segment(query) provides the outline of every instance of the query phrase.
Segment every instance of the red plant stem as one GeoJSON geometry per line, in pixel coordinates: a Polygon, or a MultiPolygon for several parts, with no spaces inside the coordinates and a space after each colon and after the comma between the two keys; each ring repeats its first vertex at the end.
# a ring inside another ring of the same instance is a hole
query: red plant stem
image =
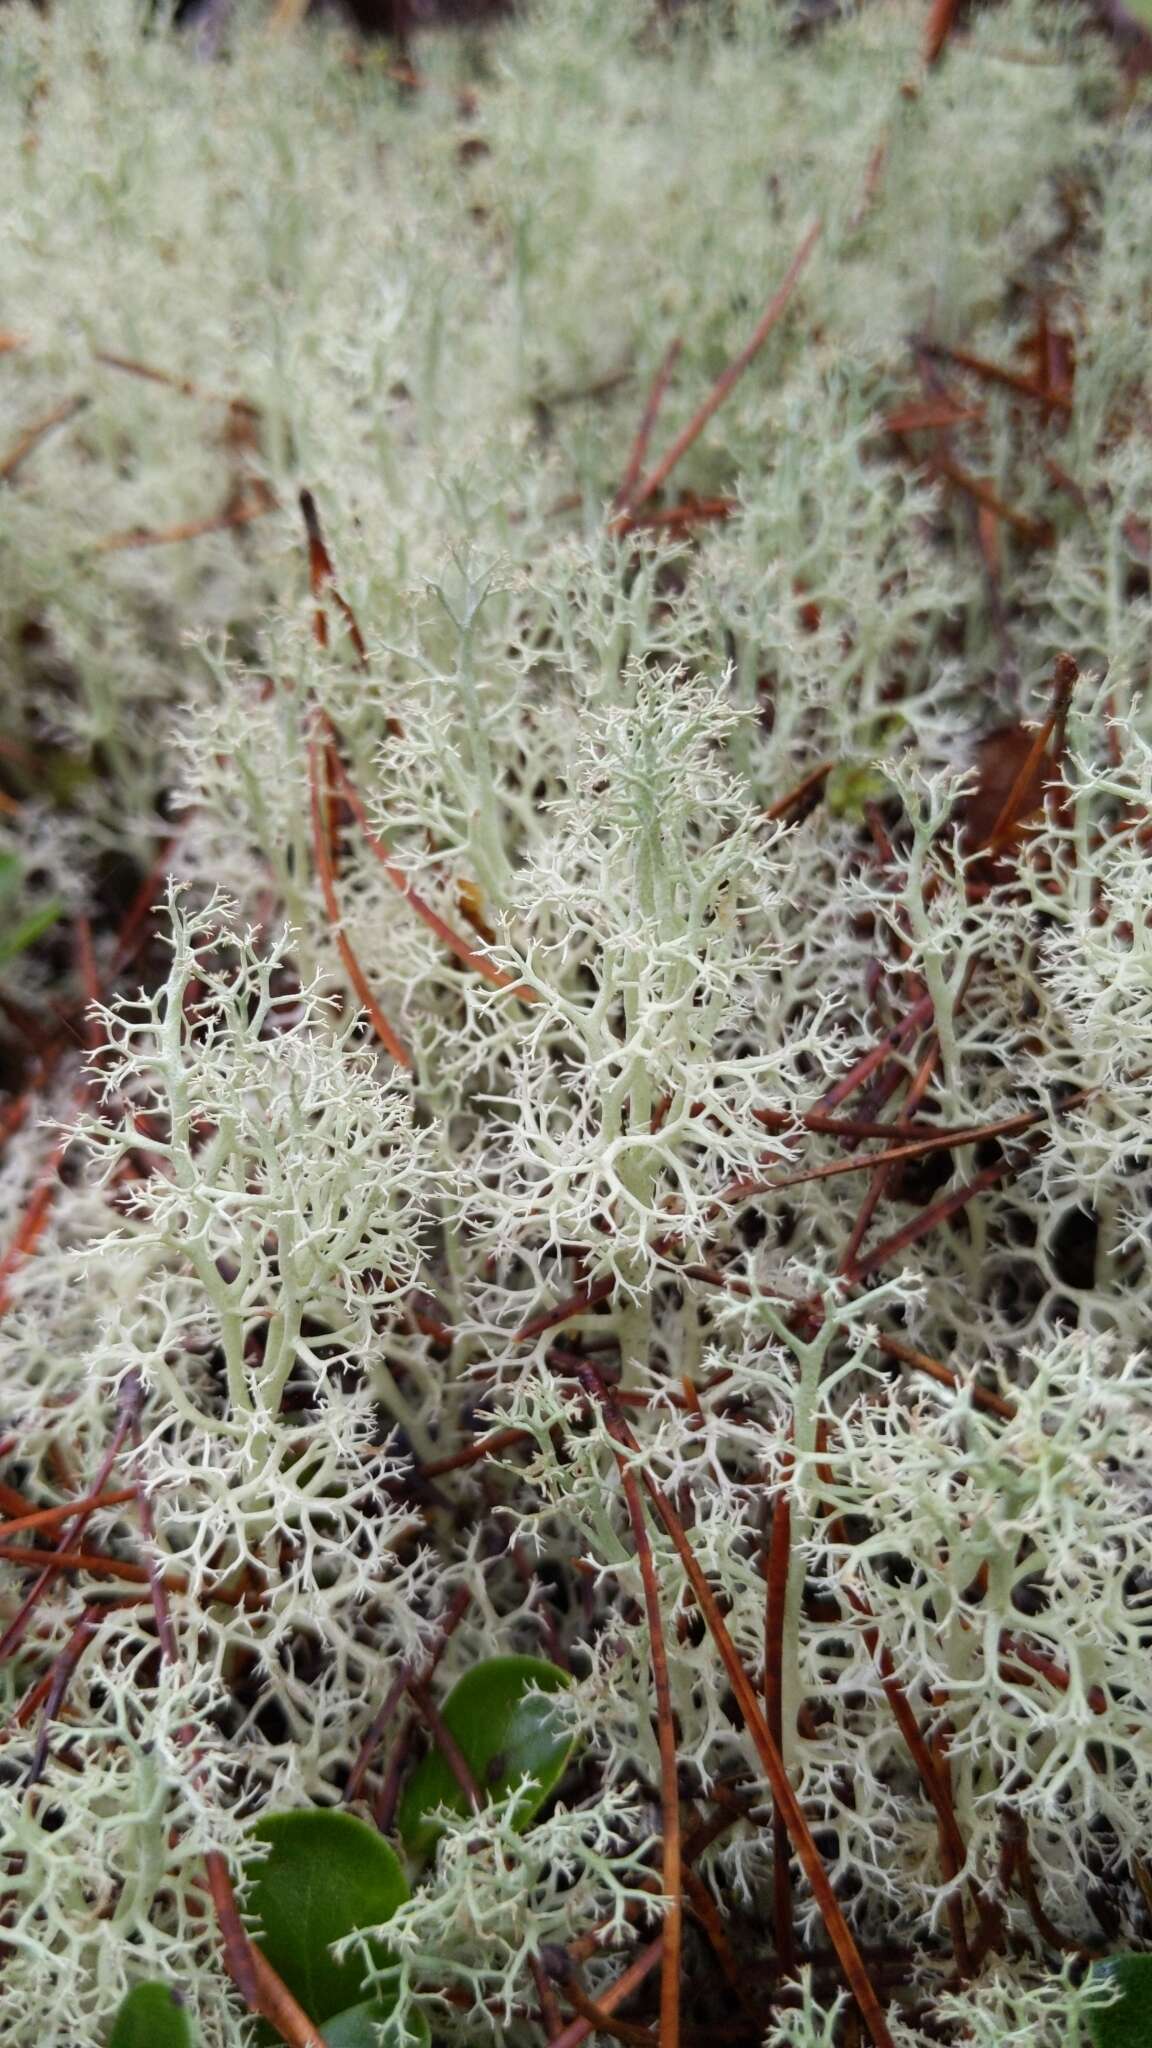
{"type": "Polygon", "coordinates": [[[248,401],[230,397],[226,394],[206,389],[187,379],[110,351],[95,349],[93,355],[96,361],[142,379],[159,383],[182,395],[204,401],[220,403],[254,413],[257,409],[248,401]]]}
{"type": "Polygon", "coordinates": [[[0,461],[0,483],[9,483],[14,480],[19,470],[41,441],[56,427],[65,423],[86,407],[90,401],[86,395],[79,394],[61,402],[23,432],[9,451],[0,461]]]}
{"type": "MultiPolygon", "coordinates": [[[[663,1950],[662,1934],[644,1948],[616,1981],[597,2001],[601,2014],[611,2014],[641,1985],[659,1961],[663,1950]]],[[[547,2048],[579,2048],[593,2031],[593,2022],[581,2016],[571,2022],[547,2044],[547,2048]]]]}
{"type": "Polygon", "coordinates": [[[63,1503],[23,1514],[10,1521],[0,1523],[0,1539],[5,1540],[32,1529],[51,1527],[82,1512],[87,1513],[121,1504],[135,1498],[135,1489],[131,1487],[88,1496],[84,1500],[63,1503]]]}
{"type": "Polygon", "coordinates": [[[914,432],[938,431],[945,432],[964,422],[983,419],[983,409],[978,406],[966,406],[946,395],[941,397],[912,402],[885,416],[882,430],[888,434],[902,435],[914,432]]]}
{"type": "Polygon", "coordinates": [[[1054,676],[1054,702],[1048,717],[1036,732],[985,844],[989,850],[995,850],[1013,835],[1019,819],[1019,812],[1047,750],[1049,740],[1056,736],[1056,755],[1062,750],[1064,728],[1072,693],[1079,676],[1078,666],[1070,655],[1062,654],[1057,657],[1054,676]]]}
{"type": "Polygon", "coordinates": [[[327,648],[329,640],[327,620],[323,607],[324,593],[330,594],[344,618],[359,663],[362,668],[368,667],[367,648],[353,610],[335,587],[333,564],[324,540],[314,496],[310,490],[302,489],[299,493],[299,503],[307,535],[310,590],[315,601],[313,634],[318,646],[327,648]]]}
{"type": "Polygon", "coordinates": [[[42,1167],[34,1190],[26,1205],[19,1224],[0,1262],[0,1315],[10,1306],[11,1294],[5,1283],[15,1270],[33,1251],[46,1225],[58,1191],[58,1174],[60,1165],[69,1140],[63,1137],[55,1146],[42,1167]]]}
{"type": "Polygon", "coordinates": [[[631,493],[630,503],[633,511],[653,497],[723,403],[736,383],[749,367],[786,310],[796,285],[820,234],[822,223],[818,221],[809,228],[791,262],[780,286],[769,302],[749,342],[724,369],[696,413],[657,464],[631,493]]]}
{"type": "Polygon", "coordinates": [[[753,2022],[760,2018],[749,1998],[746,1977],[725,1931],[721,1917],[710,1889],[686,1864],[682,1873],[685,1891],[694,1916],[702,1928],[730,1988],[753,2022]]]}
{"type": "Polygon", "coordinates": [[[550,2039],[563,2028],[564,2021],[556,1995],[540,1956],[532,1955],[529,1960],[540,2008],[540,2018],[546,2038],[550,2039]]]}
{"type": "MultiPolygon", "coordinates": [[[[743,1720],[787,1824],[789,1836],[813,1892],[827,1932],[875,2048],[893,2048],[892,2037],[858,1947],[828,1877],[807,1820],[794,1791],[778,1747],[772,1737],[753,1684],[728,1631],[716,1599],[679,1518],[660,1487],[647,1472],[642,1472],[643,1486],[676,1550],[723,1664],[743,1720]]],[[[620,1411],[613,1411],[614,1433],[634,1453],[641,1449],[620,1411]]],[[[587,1377],[607,1411],[610,1407],[610,1397],[591,1371],[587,1377]]]]}
{"type": "MultiPolygon", "coordinates": [[[[682,1939],[682,1880],[677,1745],[658,1581],[637,1477],[623,1454],[617,1451],[617,1461],[641,1573],[655,1691],[661,1771],[662,1840],[662,1884],[668,1903],[665,1911],[658,2048],[680,2048],[680,1982],[682,1939]]],[[[610,1407],[605,1409],[608,1430],[617,1441],[622,1441],[610,1407]]]]}
{"type": "Polygon", "coordinates": [[[130,961],[138,947],[148,915],[155,905],[157,893],[162,887],[165,874],[169,871],[178,836],[174,835],[164,842],[153,866],[135,894],[118,933],[112,968],[114,974],[120,972],[130,961]]]}
{"type": "MultiPolygon", "coordinates": [[[[852,1265],[859,1255],[862,1244],[876,1210],[892,1180],[892,1163],[880,1164],[871,1181],[838,1268],[841,1273],[852,1265]]],[[[929,1086],[939,1061],[940,1053],[939,1041],[933,1039],[909,1088],[904,1107],[905,1117],[914,1114],[929,1086]]]]}
{"type": "Polygon", "coordinates": [[[1011,526],[1025,538],[1037,544],[1047,544],[1051,539],[1051,529],[1047,524],[1035,521],[1006,504],[986,481],[973,475],[944,454],[934,450],[926,462],[929,470],[963,491],[977,503],[1011,526]]]}
{"type": "Polygon", "coordinates": [[[833,759],[820,763],[803,777],[800,782],[783,796],[765,809],[762,815],[765,821],[775,821],[800,804],[821,787],[836,764],[833,759]]]}
{"type": "Polygon", "coordinates": [[[267,515],[278,508],[276,501],[265,485],[252,485],[252,495],[222,513],[179,523],[163,529],[132,528],[107,535],[91,544],[89,553],[105,553],[175,544],[243,526],[267,515]]]}
{"type": "Polygon", "coordinates": [[[614,501],[614,507],[622,511],[627,509],[643,469],[651,437],[674,367],[682,349],[682,340],[677,336],[669,346],[654,378],[631,451],[624,475],[614,501]]]}
{"type": "Polygon", "coordinates": [[[846,1271],[844,1277],[854,1284],[889,1261],[965,1207],[974,1197],[992,1188],[1015,1171],[1011,1162],[1005,1159],[979,1173],[966,1183],[939,1198],[898,1231],[875,1247],[846,1271]]]}
{"type": "Polygon", "coordinates": [[[242,1925],[227,1864],[221,1852],[214,1850],[206,1852],[205,1860],[208,1882],[224,1949],[227,1968],[246,2004],[253,2011],[260,2011],[260,1996],[257,1986],[252,1945],[242,1925]]]}
{"type": "Polygon", "coordinates": [[[957,1135],[953,1133],[915,1139],[875,1154],[861,1154],[790,1175],[769,1179],[750,1178],[735,1182],[721,1192],[716,1205],[730,1206],[763,1194],[779,1192],[810,1182],[820,1181],[848,1173],[888,1168],[893,1164],[941,1150],[982,1141],[996,1134],[997,1126],[975,1127],[970,1134],[957,1135]]]}
{"type": "Polygon", "coordinates": [[[939,61],[955,23],[959,10],[959,0],[932,0],[925,29],[922,56],[926,68],[931,68],[939,61]]]}
{"type": "Polygon", "coordinates": [[[737,501],[729,497],[702,499],[687,497],[676,504],[647,511],[620,514],[613,522],[612,531],[624,534],[639,530],[684,528],[707,521],[725,521],[737,510],[737,501]]]}
{"type": "Polygon", "coordinates": [[[326,910],[340,957],[357,996],[368,1016],[377,1037],[395,1062],[411,1073],[415,1064],[378,1004],[362,967],[344,929],[335,883],[332,856],[323,805],[322,750],[314,738],[308,742],[308,758],[314,857],[326,910]]]}
{"type": "Polygon", "coordinates": [[[520,1428],[508,1428],[495,1431],[457,1452],[423,1465],[420,1469],[423,1478],[433,1478],[464,1468],[523,1442],[535,1441],[532,1431],[520,1428]]]}
{"type": "MultiPolygon", "coordinates": [[[[362,1742],[344,1792],[345,1803],[351,1803],[359,1798],[373,1756],[406,1690],[416,1674],[405,1664],[389,1688],[383,1704],[371,1724],[362,1742]]],[[[472,1596],[468,1586],[460,1586],[453,1596],[435,1642],[418,1675],[421,1686],[427,1686],[451,1638],[467,1610],[472,1596]]]]}
{"type": "Polygon", "coordinates": [[[848,1074],[825,1093],[817,1107],[822,1111],[832,1111],[864,1084],[891,1055],[913,1040],[922,1028],[933,1020],[933,1005],[931,996],[925,993],[915,1001],[902,1020],[888,1031],[880,1042],[858,1060],[848,1074]]]}
{"type": "Polygon", "coordinates": [[[965,349],[952,347],[929,338],[917,338],[916,347],[919,353],[946,359],[960,368],[966,369],[987,382],[994,383],[1022,397],[1042,404],[1045,408],[1071,412],[1071,401],[1067,394],[1058,390],[1046,390],[1035,379],[988,360],[965,349]]]}
{"type": "Polygon", "coordinates": [[[48,1753],[51,1725],[61,1707],[69,1684],[87,1647],[99,1625],[99,1613],[86,1608],[56,1660],[48,1677],[43,1716],[23,1787],[26,1791],[36,1784],[42,1774],[48,1753]]]}
{"type": "MultiPolygon", "coordinates": [[[[53,1568],[54,1572],[80,1570],[142,1584],[147,1583],[148,1575],[146,1567],[98,1553],[79,1550],[54,1550],[25,1547],[12,1543],[0,1542],[0,1556],[11,1562],[25,1566],[40,1565],[53,1568]]],[[[182,1591],[186,1588],[182,1581],[172,1589],[182,1591]]]]}
{"type": "Polygon", "coordinates": [[[614,1276],[606,1275],[586,1289],[577,1292],[552,1308],[526,1323],[516,1332],[512,1340],[516,1343],[529,1341],[570,1319],[599,1305],[608,1299],[614,1288],[614,1276]]]}
{"type": "Polygon", "coordinates": [[[569,2001],[595,2031],[621,2043],[623,2048],[657,2048],[657,2038],[648,2027],[635,2023],[617,2019],[603,2008],[587,1991],[580,1982],[576,1970],[572,1968],[565,1979],[565,1990],[569,2001]]]}
{"type": "MultiPolygon", "coordinates": [[[[791,1500],[787,1490],[790,1468],[773,1500],[767,1557],[765,1610],[764,1715],[774,1743],[783,1752],[783,1644],[791,1545],[791,1500]]],[[[794,1976],[796,1965],[791,1874],[791,1850],[785,1816],[774,1798],[773,1805],[773,1916],[778,1969],[783,1976],[794,1976]]]]}
{"type": "MultiPolygon", "coordinates": [[[[903,1364],[927,1374],[957,1393],[961,1390],[961,1383],[957,1375],[940,1362],[896,1339],[879,1332],[875,1338],[879,1348],[903,1364]]],[[[1015,1405],[994,1392],[972,1382],[968,1389],[973,1404],[1005,1420],[1012,1420],[1016,1412],[1015,1405]]]]}
{"type": "Polygon", "coordinates": [[[509,990],[527,1004],[540,1001],[539,992],[499,967],[474,949],[449,926],[415,889],[403,871],[393,860],[388,845],[370,826],[362,800],[338,756],[334,755],[331,767],[335,784],[352,811],[368,848],[380,863],[398,892],[421,919],[464,964],[497,987],[509,990]]]}
{"type": "MultiPolygon", "coordinates": [[[[53,1551],[46,1554],[50,1560],[29,1592],[0,1639],[0,1662],[13,1653],[23,1640],[42,1597],[62,1568],[59,1562],[60,1553],[53,1551]]],[[[116,1428],[99,1466],[92,1493],[99,1494],[106,1486],[109,1475],[122,1447],[131,1423],[131,1407],[126,1396],[122,1401],[116,1428]]],[[[73,1542],[80,1542],[92,1510],[79,1506],[76,1515],[76,1528],[70,1532],[73,1542]]],[[[21,1559],[29,1554],[20,1550],[21,1559]]]]}
{"type": "Polygon", "coordinates": [[[405,1687],[426,1723],[436,1745],[441,1751],[452,1773],[468,1801],[473,1812],[479,1812],[482,1805],[481,1793],[467,1760],[424,1685],[410,1678],[405,1687]]]}

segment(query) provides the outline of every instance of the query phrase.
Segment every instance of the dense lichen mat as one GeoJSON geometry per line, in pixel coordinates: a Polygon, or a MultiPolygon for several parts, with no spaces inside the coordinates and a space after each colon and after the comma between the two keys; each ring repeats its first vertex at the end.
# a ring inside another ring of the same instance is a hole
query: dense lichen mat
{"type": "Polygon", "coordinates": [[[3,2048],[98,2048],[157,2024],[206,2048],[315,2038],[574,2048],[606,2025],[624,2042],[1061,2048],[1094,2038],[1092,1958],[1152,1948],[1152,1610],[1148,1250],[1152,1163],[1152,399],[1152,106],[1140,28],[1054,5],[790,11],[767,1],[547,0],[512,17],[364,44],[330,16],[278,34],[254,0],[179,34],[124,0],[3,8],[0,368],[0,1512],[0,1963],[3,2048]],[[307,1857],[308,1924],[354,1931],[315,1967],[279,1932],[286,1970],[358,2000],[341,2015],[303,2011],[244,1927],[257,1843],[304,1836],[277,1816],[327,1807],[380,1831],[371,1889],[307,1857]]]}

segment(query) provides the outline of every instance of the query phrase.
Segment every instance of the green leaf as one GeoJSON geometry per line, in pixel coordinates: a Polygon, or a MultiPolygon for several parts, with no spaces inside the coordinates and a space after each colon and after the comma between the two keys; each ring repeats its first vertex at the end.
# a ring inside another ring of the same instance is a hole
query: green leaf
{"type": "MultiPolygon", "coordinates": [[[[387,1921],[410,1892],[396,1855],[376,1831],[351,1815],[319,1809],[267,1815],[251,1831],[253,1839],[269,1845],[267,1855],[247,1866],[251,1883],[244,1900],[244,1915],[258,1947],[309,2017],[319,2025],[363,2000],[366,1969],[355,1951],[340,1963],[331,1956],[331,1945],[354,1930],[387,1921]]],[[[369,1945],[374,1960],[385,1967],[391,1958],[379,1942],[369,1945]]]]}
{"type": "MultiPolygon", "coordinates": [[[[544,1696],[568,1688],[570,1677],[553,1664],[527,1657],[509,1656],[481,1661],[456,1684],[441,1711],[445,1726],[455,1740],[482,1794],[501,1797],[527,1777],[534,1782],[523,1790],[515,1812],[518,1829],[526,1828],[560,1781],[573,1745],[563,1714],[544,1696]]],[[[442,1751],[434,1746],[413,1772],[400,1803],[397,1828],[412,1853],[422,1855],[432,1847],[440,1830],[429,1816],[441,1805],[463,1814],[468,1811],[467,1798],[442,1751]]]]}
{"type": "Polygon", "coordinates": [[[160,1982],[146,1982],[135,1986],[120,2005],[106,2048],[195,2048],[196,2038],[190,2018],[170,1987],[160,1982]]]}
{"type": "Polygon", "coordinates": [[[418,2048],[427,2048],[430,2038],[427,2021],[419,2011],[413,2010],[407,2014],[403,2031],[389,2008],[380,2002],[367,2002],[350,2008],[330,2019],[321,2031],[326,2048],[400,2048],[401,2042],[416,2043],[418,2048]],[[380,2033],[381,2026],[388,2030],[380,2033]]]}
{"type": "Polygon", "coordinates": [[[1110,1958],[1092,1965],[1089,1982],[1116,1986],[1121,1994],[1117,2002],[1089,2013],[1089,2026],[1096,2048],[1152,2048],[1152,1954],[1131,1954],[1110,1958]]]}

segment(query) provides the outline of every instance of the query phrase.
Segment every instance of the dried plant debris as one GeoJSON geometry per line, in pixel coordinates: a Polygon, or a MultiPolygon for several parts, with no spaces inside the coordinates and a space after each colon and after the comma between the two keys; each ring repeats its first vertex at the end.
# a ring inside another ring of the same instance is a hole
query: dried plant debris
{"type": "Polygon", "coordinates": [[[106,2048],[151,2027],[184,2044],[624,2043],[835,2048],[1106,2041],[1105,2000],[1144,1979],[1091,1965],[1152,1947],[1152,1397],[1146,1360],[1152,1156],[1151,126],[1139,45],[1097,12],[1040,5],[833,8],[552,0],[452,33],[404,9],[403,44],[359,42],[332,11],[276,35],[256,0],[216,12],[212,50],[125,0],[5,9],[0,91],[6,182],[0,380],[0,859],[12,882],[0,948],[0,1615],[3,2048],[106,2048]]]}

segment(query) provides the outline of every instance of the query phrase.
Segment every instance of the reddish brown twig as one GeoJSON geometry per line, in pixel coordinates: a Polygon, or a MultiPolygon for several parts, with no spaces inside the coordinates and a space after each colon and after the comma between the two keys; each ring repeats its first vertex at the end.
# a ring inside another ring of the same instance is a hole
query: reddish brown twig
{"type": "Polygon", "coordinates": [[[502,969],[473,948],[443,920],[419,893],[393,859],[388,845],[371,827],[361,798],[337,754],[333,748],[331,770],[335,785],[353,813],[366,845],[382,866],[393,885],[413,910],[462,963],[495,986],[506,990],[528,1004],[541,1000],[538,991],[502,969]]]}
{"type": "Polygon", "coordinates": [[[1053,705],[1043,724],[1039,727],[1015,777],[986,842],[987,850],[996,851],[1012,838],[1018,825],[1020,812],[1048,751],[1049,742],[1055,740],[1053,751],[1054,760],[1058,761],[1062,748],[1068,710],[1079,673],[1078,665],[1068,653],[1062,653],[1056,659],[1053,683],[1053,705]]]}
{"type": "Polygon", "coordinates": [[[509,1428],[495,1431],[457,1452],[432,1461],[420,1466],[423,1478],[434,1478],[471,1465],[521,1443],[535,1441],[532,1432],[521,1428],[509,1428]]]}
{"type": "Polygon", "coordinates": [[[1046,408],[1069,412],[1073,408],[1067,392],[1059,388],[1051,389],[1024,373],[990,361],[965,349],[952,347],[929,338],[918,338],[916,345],[919,352],[949,361],[959,368],[966,369],[985,382],[995,384],[1021,397],[1038,403],[1046,408]]]}
{"type": "Polygon", "coordinates": [[[586,1289],[579,1291],[520,1327],[512,1340],[517,1343],[531,1340],[577,1315],[586,1312],[607,1300],[615,1285],[613,1276],[606,1275],[586,1289]]]}
{"type": "MultiPolygon", "coordinates": [[[[899,1340],[879,1332],[875,1340],[879,1348],[902,1364],[926,1374],[958,1394],[964,1389],[957,1374],[937,1360],[899,1340]]],[[[1015,1405],[994,1392],[975,1383],[969,1383],[968,1390],[974,1405],[1002,1420],[1012,1420],[1016,1412],[1015,1405]]]]}
{"type": "Polygon", "coordinates": [[[52,1722],[59,1712],[69,1684],[87,1647],[98,1627],[100,1618],[97,1611],[86,1608],[47,1676],[47,1688],[44,1694],[42,1720],[25,1779],[25,1791],[35,1785],[42,1774],[48,1754],[52,1722]]]}
{"type": "Polygon", "coordinates": [[[1037,521],[1008,505],[985,479],[979,478],[941,452],[934,451],[927,459],[928,470],[962,491],[1033,544],[1048,545],[1052,539],[1052,528],[1047,522],[1037,521]]]}
{"type": "MultiPolygon", "coordinates": [[[[736,1703],[785,1820],[792,1845],[809,1882],[827,1932],[875,2048],[893,2048],[891,2033],[858,1947],[829,1880],[806,1817],[792,1787],[781,1753],[771,1734],[753,1684],[728,1631],[717,1602],[680,1519],[660,1487],[647,1472],[642,1472],[644,1489],[683,1563],[688,1579],[731,1684],[736,1703]]],[[[615,1434],[634,1454],[640,1448],[621,1412],[613,1411],[615,1434]]],[[[605,1389],[596,1382],[599,1399],[606,1409],[612,1405],[605,1389]]]]}
{"type": "Polygon", "coordinates": [[[848,1074],[826,1091],[817,1108],[822,1112],[833,1110],[870,1079],[873,1073],[896,1052],[906,1048],[933,1019],[933,1004],[930,995],[924,993],[914,1002],[901,1021],[887,1032],[882,1039],[856,1062],[848,1074]]]}
{"type": "Polygon", "coordinates": [[[614,508],[626,512],[642,472],[651,437],[674,367],[682,349],[682,340],[677,336],[669,346],[653,380],[622,480],[614,500],[614,508]]]}
{"type": "MultiPolygon", "coordinates": [[[[641,1574],[655,1693],[661,1776],[662,1840],[662,1884],[667,1903],[665,1911],[658,2048],[678,2048],[680,2033],[680,1983],[682,1932],[682,1878],[677,1746],[658,1581],[638,1481],[625,1455],[617,1450],[617,1461],[641,1574]]],[[[624,1442],[610,1407],[604,1408],[609,1431],[619,1444],[624,1442]]],[[[593,1374],[591,1382],[594,1393],[600,1384],[593,1374]]]]}
{"type": "Polygon", "coordinates": [[[574,1966],[566,1972],[563,1980],[566,1996],[578,2013],[597,2034],[604,2034],[622,2044],[622,2048],[657,2048],[657,2038],[650,2028],[636,2023],[618,2019],[586,1991],[574,1966]]]}
{"type": "Polygon", "coordinates": [[[689,493],[674,505],[649,510],[622,513],[613,522],[613,531],[623,534],[639,530],[686,529],[695,524],[726,521],[737,508],[737,500],[729,497],[698,498],[689,493]]]}
{"type": "MultiPolygon", "coordinates": [[[[602,1993],[597,2003],[600,2016],[613,2014],[639,1987],[660,1961],[663,1948],[663,1935],[646,1946],[608,1990],[602,1993]]],[[[548,2048],[579,2048],[592,2032],[595,2022],[581,2015],[570,2023],[548,2043],[548,2048]]]]}
{"type": "Polygon", "coordinates": [[[277,501],[268,487],[256,480],[249,485],[248,492],[221,513],[159,529],[132,528],[108,535],[90,545],[90,553],[105,553],[175,544],[240,527],[265,516],[277,509],[277,501]]]}
{"type": "Polygon", "coordinates": [[[229,1974],[250,2010],[269,2022],[291,2048],[323,2048],[322,2035],[248,1936],[242,1924],[226,1862],[219,1851],[208,1851],[205,1858],[208,1881],[229,1974]]]}
{"type": "MultiPolygon", "coordinates": [[[[838,1264],[838,1271],[842,1272],[852,1265],[858,1256],[876,1210],[892,1182],[894,1163],[889,1160],[879,1164],[873,1174],[846,1246],[838,1264]]],[[[939,1039],[933,1038],[909,1087],[904,1104],[904,1117],[914,1116],[930,1084],[940,1059],[939,1039]]]]}
{"type": "Polygon", "coordinates": [[[981,1171],[970,1180],[932,1203],[898,1231],[875,1247],[846,1270],[844,1277],[854,1284],[879,1268],[964,1208],[974,1197],[992,1188],[1016,1170],[1011,1161],[1005,1159],[981,1171]]]}
{"type": "MultiPolygon", "coordinates": [[[[783,1645],[791,1546],[791,1501],[787,1488],[791,1477],[790,1468],[773,1499],[766,1566],[764,1679],[763,1684],[765,1718],[774,1742],[783,1753],[783,1645]]],[[[791,1851],[786,1820],[777,1802],[773,1801],[773,1915],[777,1963],[782,1976],[794,1975],[796,1964],[791,1875],[791,1851]]]]}
{"type": "Polygon", "coordinates": [[[959,11],[960,0],[932,0],[925,28],[922,55],[925,68],[931,68],[939,61],[955,24],[959,11]]]}
{"type": "Polygon", "coordinates": [[[480,1790],[462,1749],[441,1715],[425,1685],[414,1679],[408,1679],[406,1690],[426,1724],[436,1746],[441,1752],[473,1812],[479,1812],[483,1803],[480,1790]]]}
{"type": "MultiPolygon", "coordinates": [[[[144,1566],[96,1552],[67,1549],[50,1550],[0,1541],[0,1557],[22,1566],[43,1566],[56,1572],[85,1571],[97,1576],[111,1577],[130,1583],[147,1584],[148,1575],[144,1566]]],[[[186,1591],[186,1582],[182,1579],[168,1581],[173,1590],[186,1591]]]]}
{"type": "Polygon", "coordinates": [[[258,410],[250,401],[201,386],[186,378],[112,351],[97,349],[92,351],[94,359],[102,364],[140,379],[159,384],[182,396],[209,403],[216,403],[255,415],[258,410]]]}
{"type": "Polygon", "coordinates": [[[11,483],[27,459],[41,442],[55,429],[73,418],[91,402],[86,395],[80,394],[63,401],[26,429],[19,437],[6,456],[0,460],[0,483],[11,483]]]}
{"type": "Polygon", "coordinates": [[[130,1487],[89,1496],[81,1500],[61,1503],[51,1507],[28,1512],[6,1522],[0,1522],[0,1540],[6,1540],[17,1534],[33,1529],[52,1527],[81,1513],[87,1513],[121,1504],[135,1498],[135,1488],[130,1487]]]}
{"type": "Polygon", "coordinates": [[[633,512],[653,497],[723,403],[736,383],[749,367],[786,310],[800,276],[808,261],[821,231],[821,224],[818,220],[806,233],[778,289],[769,302],[750,340],[720,374],[702,404],[665,454],[630,494],[630,505],[633,512]]]}
{"type": "Polygon", "coordinates": [[[332,934],[346,972],[380,1042],[395,1062],[410,1072],[414,1071],[413,1060],[380,1007],[345,930],[336,889],[332,854],[324,809],[323,777],[326,752],[314,737],[307,743],[314,860],[332,934]]]}
{"type": "Polygon", "coordinates": [[[949,430],[957,425],[984,417],[981,407],[964,405],[948,396],[911,402],[884,417],[883,426],[884,432],[899,435],[915,432],[949,430]]]}
{"type": "Polygon", "coordinates": [[[828,776],[837,764],[833,759],[819,764],[805,775],[797,785],[765,809],[762,815],[765,821],[774,821],[786,815],[788,811],[802,804],[817,791],[821,789],[828,776]]]}
{"type": "Polygon", "coordinates": [[[336,587],[334,566],[324,540],[315,500],[310,490],[302,489],[299,494],[299,503],[307,535],[310,590],[315,602],[313,632],[318,645],[326,648],[329,643],[327,619],[323,606],[324,595],[330,596],[344,619],[358,662],[362,668],[368,665],[367,647],[352,608],[336,587]]]}
{"type": "Polygon", "coordinates": [[[10,1306],[11,1294],[6,1283],[14,1271],[34,1250],[48,1221],[59,1187],[59,1167],[68,1143],[66,1137],[56,1144],[41,1170],[35,1187],[26,1205],[20,1222],[13,1237],[0,1260],[0,1316],[10,1306]]]}
{"type": "MultiPolygon", "coordinates": [[[[0,1663],[17,1649],[25,1636],[43,1596],[61,1569],[58,1552],[49,1552],[47,1563],[0,1638],[0,1663]]],[[[135,1392],[122,1397],[116,1428],[102,1458],[90,1493],[97,1495],[103,1491],[130,1429],[135,1392]]],[[[81,1506],[76,1512],[75,1526],[70,1533],[73,1543],[80,1543],[92,1511],[81,1506]]],[[[28,1553],[21,1550],[20,1557],[26,1558],[28,1553]]]]}
{"type": "Polygon", "coordinates": [[[350,1804],[360,1797],[372,1758],[389,1725],[404,1694],[415,1676],[422,1687],[428,1685],[447,1646],[471,1602],[471,1590],[461,1585],[453,1596],[435,1643],[417,1674],[406,1664],[393,1681],[382,1705],[366,1733],[349,1776],[344,1795],[346,1802],[350,1804]]]}

